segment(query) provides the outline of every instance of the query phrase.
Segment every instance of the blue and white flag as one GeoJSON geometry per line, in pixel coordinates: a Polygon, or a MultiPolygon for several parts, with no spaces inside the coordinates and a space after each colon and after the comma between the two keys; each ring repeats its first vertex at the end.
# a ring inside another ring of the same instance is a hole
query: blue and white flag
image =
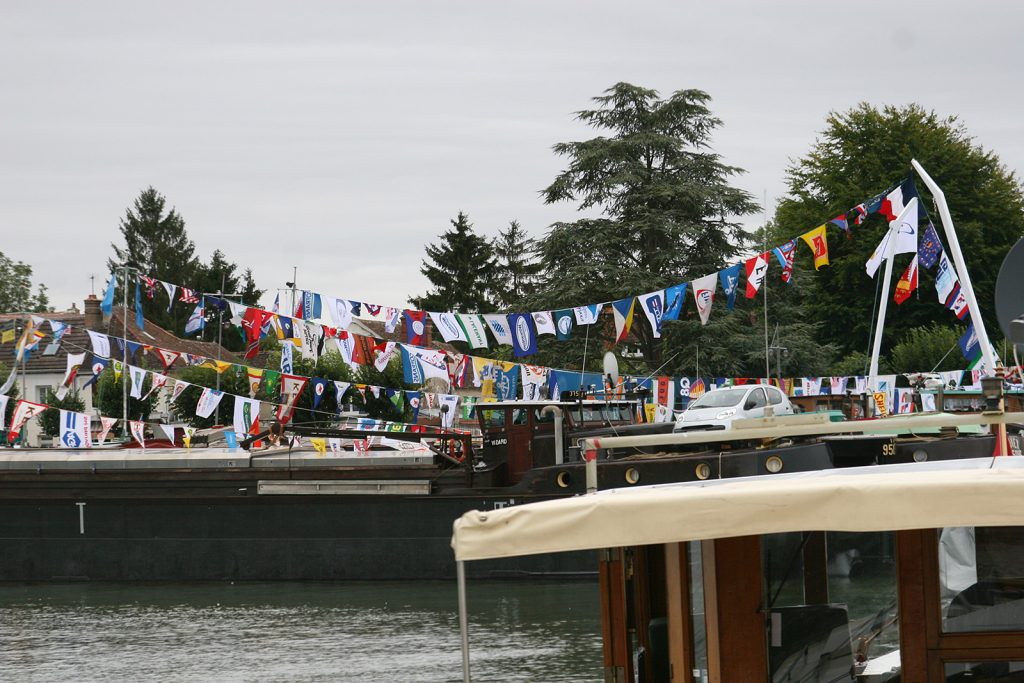
{"type": "Polygon", "coordinates": [[[553,311],[554,324],[556,329],[556,338],[560,341],[564,341],[571,338],[575,317],[571,308],[553,311]]]}
{"type": "Polygon", "coordinates": [[[60,427],[59,438],[61,445],[66,448],[92,448],[90,424],[91,420],[89,415],[72,411],[60,410],[60,427]]]}
{"type": "Polygon", "coordinates": [[[312,377],[313,403],[313,410],[315,410],[319,407],[327,387],[328,381],[327,379],[316,377],[312,377]]]}
{"type": "Polygon", "coordinates": [[[532,320],[531,314],[513,313],[508,316],[513,339],[513,352],[515,357],[522,357],[532,355],[537,352],[537,339],[532,320]]]}
{"type": "Polygon", "coordinates": [[[114,297],[116,286],[116,273],[112,273],[100,305],[104,323],[108,322],[112,314],[113,299],[114,297]]]}
{"type": "Polygon", "coordinates": [[[302,307],[302,317],[307,320],[319,319],[322,314],[322,306],[320,294],[303,290],[301,303],[302,307]]]}
{"type": "Polygon", "coordinates": [[[601,310],[604,304],[591,304],[586,306],[574,307],[573,311],[578,325],[590,325],[596,323],[601,310]]]}
{"type": "Polygon", "coordinates": [[[968,326],[966,333],[959,339],[959,344],[963,357],[969,361],[973,361],[980,355],[981,351],[980,344],[972,321],[968,326]]]}
{"type": "Polygon", "coordinates": [[[507,316],[500,314],[484,314],[483,318],[498,344],[504,344],[513,345],[513,339],[507,316]]]}
{"type": "Polygon", "coordinates": [[[290,342],[286,342],[280,345],[281,351],[280,365],[282,373],[291,374],[293,370],[293,355],[292,350],[293,346],[290,342]]]}
{"type": "Polygon", "coordinates": [[[663,289],[658,291],[645,294],[636,297],[640,304],[651,325],[653,337],[660,338],[663,318],[665,309],[665,293],[663,289]]]}
{"type": "Polygon", "coordinates": [[[415,423],[417,422],[420,405],[421,395],[421,391],[414,391],[406,390],[405,395],[412,411],[412,422],[415,423]]]}
{"type": "Polygon", "coordinates": [[[427,312],[434,325],[434,326],[440,333],[445,342],[458,341],[469,342],[468,337],[456,318],[455,314],[448,312],[427,312]]]}
{"type": "Polygon", "coordinates": [[[191,314],[185,326],[185,334],[191,334],[201,332],[205,326],[205,296],[199,302],[191,314]]]}
{"type": "Polygon", "coordinates": [[[688,283],[676,284],[665,289],[664,308],[664,312],[662,316],[662,321],[675,321],[679,319],[684,305],[688,283]]]}
{"type": "Polygon", "coordinates": [[[141,288],[139,280],[137,278],[135,290],[135,301],[136,323],[138,329],[143,330],[144,328],[144,318],[141,299],[141,288]]]}
{"type": "Polygon", "coordinates": [[[731,312],[734,308],[740,275],[741,264],[735,264],[718,272],[719,278],[723,291],[727,298],[727,309],[731,312]]]}

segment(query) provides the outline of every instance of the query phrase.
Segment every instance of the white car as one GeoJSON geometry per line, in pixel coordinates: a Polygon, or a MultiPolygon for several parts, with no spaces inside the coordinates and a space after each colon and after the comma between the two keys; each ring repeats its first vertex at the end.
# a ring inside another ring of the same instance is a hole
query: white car
{"type": "Polygon", "coordinates": [[[706,393],[689,404],[686,410],[679,415],[674,428],[674,432],[687,431],[697,429],[728,429],[733,421],[739,419],[760,418],[765,416],[765,407],[771,405],[774,415],[791,415],[795,412],[792,404],[782,391],[772,386],[758,384],[744,386],[715,389],[706,393]]]}

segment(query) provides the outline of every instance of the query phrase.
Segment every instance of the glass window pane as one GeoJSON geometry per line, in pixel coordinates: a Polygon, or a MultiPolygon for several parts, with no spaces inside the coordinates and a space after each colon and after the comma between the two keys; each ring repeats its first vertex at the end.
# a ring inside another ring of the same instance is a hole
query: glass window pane
{"type": "Polygon", "coordinates": [[[1018,682],[1024,681],[1024,662],[983,662],[965,663],[957,662],[955,663],[946,663],[944,667],[945,678],[946,682],[969,683],[977,683],[993,681],[1018,682]]]}
{"type": "Polygon", "coordinates": [[[952,527],[939,530],[940,595],[943,618],[942,627],[945,632],[966,632],[1024,630],[1024,527],[952,527]]]}

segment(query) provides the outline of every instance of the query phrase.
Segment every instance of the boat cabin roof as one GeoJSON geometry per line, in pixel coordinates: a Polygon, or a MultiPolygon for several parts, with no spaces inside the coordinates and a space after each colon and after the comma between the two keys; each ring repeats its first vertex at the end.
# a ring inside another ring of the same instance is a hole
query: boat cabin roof
{"type": "Polygon", "coordinates": [[[483,410],[509,407],[514,408],[535,407],[542,408],[548,406],[575,408],[581,405],[585,407],[612,406],[618,407],[624,405],[634,407],[638,401],[625,399],[615,400],[600,400],[589,399],[581,401],[567,401],[545,400],[526,401],[526,400],[483,402],[476,403],[473,407],[474,410],[483,410]]]}
{"type": "Polygon", "coordinates": [[[607,490],[594,494],[492,510],[467,512],[455,522],[452,544],[457,560],[475,560],[546,553],[666,543],[811,530],[836,531],[878,531],[960,526],[1024,526],[1024,506],[1018,504],[1024,494],[1024,458],[1001,457],[863,467],[607,490]]]}

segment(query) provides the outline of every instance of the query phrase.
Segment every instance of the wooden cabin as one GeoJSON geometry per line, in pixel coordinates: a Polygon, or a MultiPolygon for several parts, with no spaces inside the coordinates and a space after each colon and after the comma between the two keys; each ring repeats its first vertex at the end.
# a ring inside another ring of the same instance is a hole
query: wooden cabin
{"type": "MultiPolygon", "coordinates": [[[[608,490],[589,495],[492,511],[468,512],[456,522],[453,546],[458,561],[586,549],[601,550],[600,589],[606,682],[858,681],[1024,681],[1024,458],[999,457],[875,466],[608,490]]],[[[979,422],[1024,422],[1024,414],[978,416],[979,422]]],[[[464,680],[470,680],[466,649],[464,680]]]]}

